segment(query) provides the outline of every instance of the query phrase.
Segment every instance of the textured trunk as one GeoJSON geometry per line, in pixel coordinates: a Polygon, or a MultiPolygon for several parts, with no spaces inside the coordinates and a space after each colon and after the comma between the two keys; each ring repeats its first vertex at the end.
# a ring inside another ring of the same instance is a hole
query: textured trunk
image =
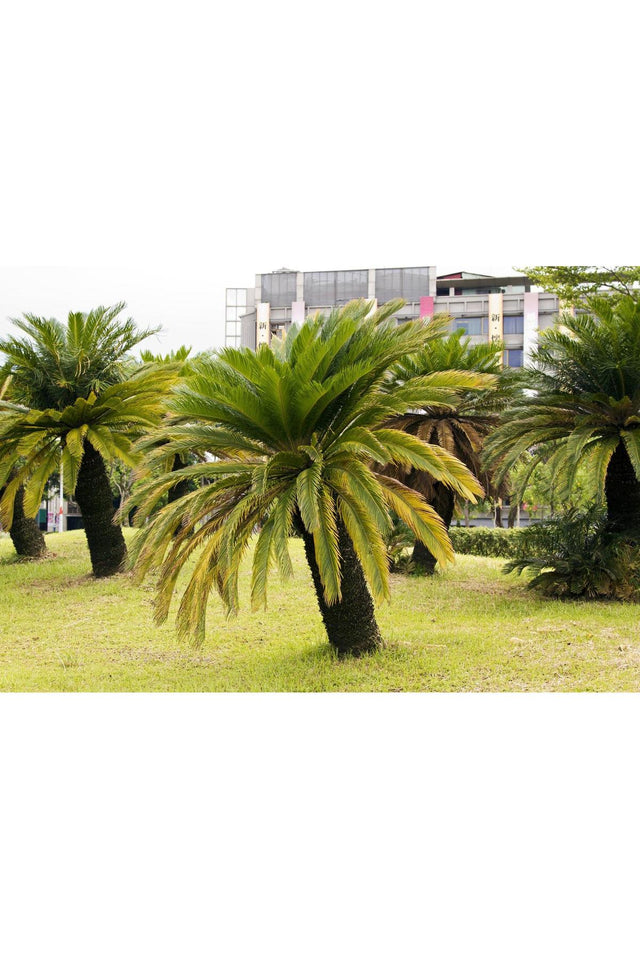
{"type": "Polygon", "coordinates": [[[501,500],[497,500],[495,505],[494,518],[494,526],[497,528],[503,528],[502,513],[502,504],[501,500]]]}
{"type": "Polygon", "coordinates": [[[17,554],[21,557],[36,559],[42,557],[46,551],[46,547],[44,537],[35,518],[25,516],[23,505],[24,497],[24,490],[21,486],[15,496],[13,520],[9,532],[12,541],[17,554]]]}
{"type": "MultiPolygon", "coordinates": [[[[452,521],[455,504],[455,496],[451,489],[436,481],[434,485],[434,495],[430,503],[441,518],[448,530],[452,521]]],[[[412,561],[416,567],[416,571],[428,575],[434,575],[437,560],[426,546],[417,539],[412,554],[412,561]]]]}
{"type": "Polygon", "coordinates": [[[614,531],[632,535],[636,539],[640,539],[640,483],[636,476],[624,443],[620,441],[609,462],[605,482],[605,492],[609,527],[614,531]]]}
{"type": "Polygon", "coordinates": [[[313,536],[305,530],[301,529],[307,561],[310,567],[319,607],[330,644],[341,657],[358,656],[375,651],[384,645],[375,618],[374,607],[360,562],[357,557],[350,538],[343,524],[339,521],[338,526],[342,591],[342,599],[330,606],[326,603],[319,571],[315,556],[313,536]]]}
{"type": "Polygon", "coordinates": [[[121,570],[126,556],[126,546],[120,526],[114,522],[115,513],[111,489],[103,459],[89,442],[85,442],[84,453],[77,480],[75,498],[81,510],[94,576],[105,577],[113,575],[121,570]]]}

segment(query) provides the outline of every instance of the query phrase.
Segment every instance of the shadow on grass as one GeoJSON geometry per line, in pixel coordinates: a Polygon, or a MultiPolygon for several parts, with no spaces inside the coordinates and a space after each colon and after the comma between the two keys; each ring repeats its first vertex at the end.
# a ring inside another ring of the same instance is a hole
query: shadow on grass
{"type": "Polygon", "coordinates": [[[45,562],[53,558],[56,558],[56,554],[48,552],[38,557],[27,557],[14,554],[0,559],[0,567],[5,566],[18,566],[33,565],[45,562]]]}

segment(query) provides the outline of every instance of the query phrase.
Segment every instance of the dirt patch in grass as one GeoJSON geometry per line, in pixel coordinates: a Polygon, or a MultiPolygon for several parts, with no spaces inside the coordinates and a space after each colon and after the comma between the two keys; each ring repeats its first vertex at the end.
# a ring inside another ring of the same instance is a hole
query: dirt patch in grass
{"type": "Polygon", "coordinates": [[[526,588],[516,588],[506,580],[504,583],[500,581],[476,581],[465,579],[448,579],[447,584],[459,591],[464,592],[480,593],[490,596],[508,596],[514,600],[520,596],[525,599],[527,597],[526,588]]]}

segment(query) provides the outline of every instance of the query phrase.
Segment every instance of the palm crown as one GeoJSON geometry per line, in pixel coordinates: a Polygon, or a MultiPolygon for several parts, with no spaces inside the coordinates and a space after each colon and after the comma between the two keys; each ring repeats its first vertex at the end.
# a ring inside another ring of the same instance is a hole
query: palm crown
{"type": "Polygon", "coordinates": [[[12,391],[16,402],[35,409],[54,408],[60,410],[93,392],[97,395],[105,388],[125,379],[130,371],[129,353],[139,343],[158,330],[139,330],[132,319],[120,319],[125,303],[119,303],[111,307],[100,306],[88,313],[70,312],[66,325],[55,319],[47,319],[28,314],[12,321],[14,327],[26,335],[20,338],[16,336],[0,341],[0,351],[5,354],[8,366],[13,373],[12,391]]]}
{"type": "Polygon", "coordinates": [[[292,572],[287,541],[296,524],[303,537],[320,605],[331,642],[330,609],[345,604],[355,562],[377,599],[388,596],[388,566],[382,533],[390,524],[391,511],[398,513],[444,562],[452,557],[452,549],[441,520],[420,496],[399,481],[382,475],[379,467],[393,461],[426,469],[472,500],[481,491],[478,483],[465,467],[449,453],[386,426],[390,418],[447,393],[451,384],[446,373],[394,383],[390,370],[400,358],[421,348],[429,332],[421,322],[397,326],[388,320],[401,304],[396,300],[371,315],[371,303],[357,301],[289,332],[279,357],[264,346],[256,352],[225,348],[216,360],[205,362],[200,373],[178,388],[170,406],[174,419],[163,427],[170,444],[160,454],[196,449],[212,454],[217,460],[184,468],[183,473],[208,484],[154,513],[161,497],[175,482],[175,475],[151,478],[134,498],[140,524],[149,516],[152,521],[141,529],[133,550],[140,576],[160,562],[158,618],[165,619],[180,568],[194,551],[201,550],[179,608],[179,630],[202,636],[207,596],[215,584],[228,610],[238,609],[238,568],[258,523],[262,525],[254,549],[251,589],[254,607],[265,602],[268,569],[275,562],[285,576],[292,572]]]}

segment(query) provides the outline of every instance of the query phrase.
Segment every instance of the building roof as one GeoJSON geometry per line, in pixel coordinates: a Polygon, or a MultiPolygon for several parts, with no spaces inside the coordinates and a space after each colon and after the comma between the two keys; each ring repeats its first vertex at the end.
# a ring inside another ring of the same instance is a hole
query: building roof
{"type": "Polygon", "coordinates": [[[526,275],[498,276],[491,276],[475,274],[461,274],[453,274],[437,278],[437,290],[447,289],[452,286],[461,291],[498,287],[502,288],[510,286],[523,286],[529,290],[532,281],[526,275]]]}
{"type": "Polygon", "coordinates": [[[437,280],[456,279],[492,278],[490,275],[466,272],[465,270],[444,275],[437,276],[437,280]]]}

